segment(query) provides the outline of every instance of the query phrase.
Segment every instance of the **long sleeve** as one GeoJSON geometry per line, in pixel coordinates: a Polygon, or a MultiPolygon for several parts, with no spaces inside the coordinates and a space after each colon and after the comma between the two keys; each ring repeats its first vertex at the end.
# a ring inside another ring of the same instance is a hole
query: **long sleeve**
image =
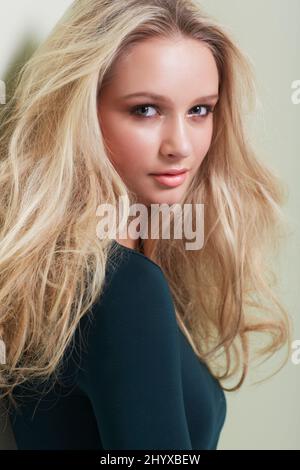
{"type": "Polygon", "coordinates": [[[162,449],[169,450],[192,449],[191,441],[187,424],[183,398],[179,341],[179,333],[173,304],[167,282],[160,268],[152,262],[132,253],[127,262],[121,263],[103,297],[96,305],[93,311],[93,320],[89,328],[88,346],[81,369],[81,384],[92,404],[104,450],[122,449],[162,449]]]}

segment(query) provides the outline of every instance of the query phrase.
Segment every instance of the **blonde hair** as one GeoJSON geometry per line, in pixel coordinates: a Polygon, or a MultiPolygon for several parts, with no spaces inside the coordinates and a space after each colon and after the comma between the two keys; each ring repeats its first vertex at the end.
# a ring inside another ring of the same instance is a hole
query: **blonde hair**
{"type": "Polygon", "coordinates": [[[47,38],[22,69],[12,101],[12,113],[3,123],[0,144],[0,218],[1,226],[0,261],[0,319],[1,335],[7,347],[7,362],[1,366],[0,385],[4,396],[11,398],[15,386],[33,378],[47,379],[55,373],[82,317],[99,298],[103,290],[106,264],[113,240],[96,237],[96,209],[102,203],[117,204],[120,197],[129,198],[129,191],[108,158],[99,125],[97,114],[97,98],[119,56],[136,43],[151,37],[171,38],[188,37],[205,43],[215,57],[220,79],[220,98],[214,113],[214,130],[211,146],[183,202],[205,204],[205,242],[202,250],[192,251],[185,250],[185,240],[156,240],[153,247],[152,258],[163,269],[171,289],[178,323],[199,358],[207,363],[217,380],[224,380],[236,375],[241,369],[241,377],[233,388],[224,390],[235,390],[243,383],[249,364],[249,332],[262,332],[270,335],[270,342],[259,353],[263,355],[271,355],[289,341],[289,317],[272,290],[276,275],[268,267],[266,253],[283,235],[281,205],[283,201],[283,191],[278,178],[258,160],[245,136],[244,118],[255,97],[253,74],[249,62],[226,32],[204,14],[195,0],[76,0],[69,8],[47,38]],[[215,360],[218,352],[223,353],[220,361],[215,360]],[[264,304],[263,299],[272,302],[269,307],[264,304]]]}

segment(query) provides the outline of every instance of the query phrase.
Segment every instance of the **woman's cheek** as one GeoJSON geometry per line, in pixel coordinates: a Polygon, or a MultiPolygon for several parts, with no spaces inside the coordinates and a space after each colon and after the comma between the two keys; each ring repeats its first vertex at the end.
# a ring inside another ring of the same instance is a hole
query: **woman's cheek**
{"type": "Polygon", "coordinates": [[[123,146],[123,150],[126,155],[126,159],[129,165],[135,168],[142,168],[146,165],[149,160],[147,156],[149,149],[147,142],[141,138],[140,139],[133,135],[134,136],[127,136],[123,146]]]}
{"type": "Polygon", "coordinates": [[[201,144],[199,146],[200,150],[201,148],[200,155],[201,155],[200,158],[202,160],[204,159],[211,145],[213,129],[212,130],[212,126],[209,126],[209,127],[201,140],[201,144]]]}

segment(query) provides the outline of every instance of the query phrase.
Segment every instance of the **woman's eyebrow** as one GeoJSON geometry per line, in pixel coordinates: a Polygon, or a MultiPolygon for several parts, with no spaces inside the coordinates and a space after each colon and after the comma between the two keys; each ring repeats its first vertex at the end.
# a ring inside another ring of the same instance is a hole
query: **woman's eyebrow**
{"type": "MultiPolygon", "coordinates": [[[[155,93],[143,92],[135,92],[137,93],[133,93],[122,96],[120,99],[127,99],[137,97],[145,97],[162,101],[168,103],[172,103],[172,100],[169,98],[155,93]]],[[[196,97],[194,101],[202,101],[209,100],[217,98],[219,98],[219,94],[211,94],[213,95],[208,95],[197,98],[196,97]]]]}

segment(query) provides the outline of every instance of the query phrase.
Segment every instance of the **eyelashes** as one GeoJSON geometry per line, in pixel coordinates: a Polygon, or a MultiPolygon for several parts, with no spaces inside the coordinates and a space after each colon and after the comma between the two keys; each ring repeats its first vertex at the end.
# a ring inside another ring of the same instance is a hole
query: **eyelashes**
{"type": "MultiPolygon", "coordinates": [[[[155,116],[148,116],[141,114],[138,113],[138,111],[144,108],[154,108],[157,112],[158,108],[155,104],[150,103],[144,103],[146,104],[136,105],[130,109],[130,114],[139,117],[147,119],[154,117],[155,116]]],[[[202,119],[206,118],[209,114],[214,112],[214,107],[210,105],[205,105],[199,104],[195,106],[191,109],[200,108],[205,108],[206,110],[206,114],[204,115],[199,114],[195,114],[196,117],[200,117],[202,119]]]]}

